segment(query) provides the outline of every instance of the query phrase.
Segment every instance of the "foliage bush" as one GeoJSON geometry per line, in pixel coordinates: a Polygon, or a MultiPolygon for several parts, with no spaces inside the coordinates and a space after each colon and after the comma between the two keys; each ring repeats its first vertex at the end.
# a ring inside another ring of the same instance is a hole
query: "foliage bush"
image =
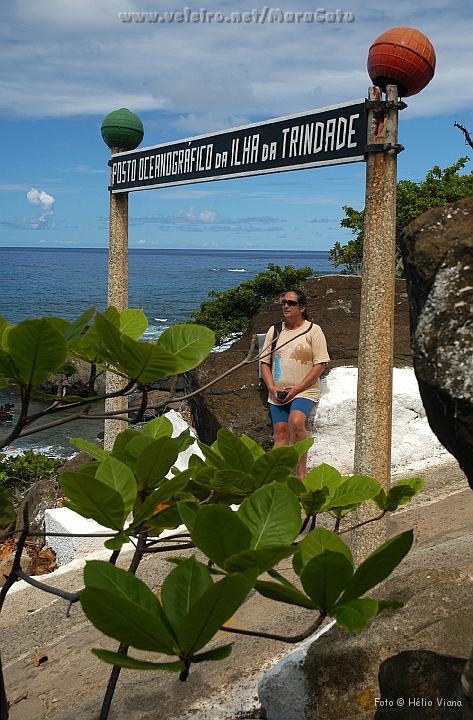
{"type": "MultiPolygon", "coordinates": [[[[457,162],[443,170],[437,165],[427,172],[425,179],[418,183],[407,180],[401,180],[397,183],[396,200],[396,229],[397,235],[414,219],[429,209],[442,206],[473,195],[473,171],[468,174],[459,175],[459,171],[464,168],[470,158],[461,156],[457,162]]],[[[340,225],[350,229],[355,237],[349,240],[346,245],[342,245],[338,242],[329,250],[329,257],[336,267],[344,264],[343,274],[361,274],[363,254],[364,210],[359,211],[349,206],[342,206],[346,216],[341,221],[340,225]]],[[[402,274],[402,261],[398,252],[397,262],[398,274],[402,274]]]]}
{"type": "Polygon", "coordinates": [[[290,266],[281,267],[270,262],[267,270],[255,275],[253,279],[245,281],[236,287],[223,291],[211,291],[207,294],[213,299],[202,302],[199,310],[191,313],[193,322],[207,327],[215,332],[217,344],[221,344],[234,335],[243,333],[247,331],[251,319],[260,307],[273,298],[291,289],[297,288],[304,284],[313,274],[311,267],[297,268],[290,266]]]}
{"type": "MultiPolygon", "coordinates": [[[[72,442],[94,458],[74,472],[64,472],[59,481],[70,509],[110,530],[104,546],[111,551],[109,562],[89,560],[84,571],[85,589],[72,593],[35,581],[35,585],[72,603],[80,601],[87,618],[103,633],[121,642],[117,653],[94,648],[93,653],[113,666],[100,717],[107,719],[120,667],[177,672],[185,681],[192,664],[225,659],[232,651],[232,643],[207,647],[218,630],[295,642],[312,635],[328,615],[349,632],[362,629],[370,618],[387,609],[401,607],[398,602],[362,597],[392,572],[412,546],[412,531],[404,532],[383,544],[355,570],[351,553],[338,535],[354,527],[340,529],[341,520],[367,500],[379,508],[379,518],[407,502],[422,488],[421,478],[400,481],[386,493],[375,479],[359,475],[345,476],[326,464],[313,469],[302,482],[291,474],[314,440],[307,439],[290,446],[278,446],[267,452],[250,438],[221,429],[213,446],[198,443],[203,456],[192,454],[185,470],[177,469],[178,455],[195,443],[188,429],[175,438],[171,422],[164,416],[148,422],[140,432],[131,427],[118,434],[110,451],[78,438],[72,442]],[[253,588],[265,597],[314,611],[310,627],[295,637],[225,626],[253,588]],[[166,557],[175,566],[164,580],[159,599],[135,574],[145,554],[197,547],[208,560],[205,564],[193,557],[166,557]],[[169,662],[147,662],[128,655],[128,646],[169,656],[169,662]],[[322,512],[333,516],[334,531],[316,527],[303,536],[300,532],[322,512]],[[297,587],[277,571],[278,562],[289,557],[302,588],[297,587]],[[123,545],[133,543],[134,551],[128,571],[114,567],[123,545]],[[177,531],[162,536],[164,529],[177,531]]],[[[121,395],[140,387],[144,398],[155,379],[188,371],[203,361],[215,344],[214,334],[209,328],[188,324],[168,328],[155,343],[138,341],[148,324],[141,310],[95,312],[94,307],[72,323],[57,317],[26,320],[13,327],[0,317],[0,382],[15,381],[21,388],[22,409],[15,428],[0,440],[3,448],[15,438],[33,432],[38,415],[28,415],[29,400],[35,396],[49,402],[41,415],[49,419],[48,427],[67,422],[70,417],[53,420],[64,407],[77,408],[74,417],[90,417],[89,409],[103,398],[55,397],[36,390],[50,374],[60,371],[67,357],[86,359],[129,380],[121,395]]],[[[20,556],[29,532],[26,508],[23,529],[19,534],[12,570],[0,592],[0,611],[10,588],[18,578],[31,582],[20,566],[20,556]]],[[[9,489],[0,486],[0,524],[16,519],[9,489]]],[[[0,719],[8,719],[8,704],[0,666],[0,719]]],[[[132,421],[141,420],[145,404],[132,421]]]]}
{"type": "Polygon", "coordinates": [[[28,450],[22,455],[10,456],[0,453],[0,486],[7,488],[13,493],[23,494],[35,481],[53,477],[58,469],[64,464],[65,459],[59,458],[51,458],[39,452],[28,450]]]}

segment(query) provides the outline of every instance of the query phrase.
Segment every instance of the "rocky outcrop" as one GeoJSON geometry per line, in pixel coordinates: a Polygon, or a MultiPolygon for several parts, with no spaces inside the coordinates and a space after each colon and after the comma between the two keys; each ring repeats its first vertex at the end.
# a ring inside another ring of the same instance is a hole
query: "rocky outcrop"
{"type": "MultiPolygon", "coordinates": [[[[192,420],[201,440],[207,443],[214,442],[218,429],[226,427],[239,435],[245,432],[267,449],[272,445],[272,427],[266,400],[267,392],[258,380],[257,363],[244,366],[201,393],[190,401],[192,420]]],[[[327,369],[337,366],[356,366],[358,358],[359,322],[361,291],[361,278],[353,276],[331,275],[311,278],[303,288],[308,300],[308,312],[311,319],[321,326],[326,336],[331,362],[327,369]]],[[[251,321],[249,332],[225,352],[211,354],[198,368],[187,375],[188,390],[196,390],[244,360],[247,355],[251,337],[255,333],[265,333],[271,325],[281,319],[281,310],[279,300],[275,299],[262,307],[251,321]]],[[[409,342],[409,312],[405,280],[396,280],[394,365],[398,367],[411,365],[409,342]]]]}
{"type": "MultiPolygon", "coordinates": [[[[365,629],[357,633],[348,633],[336,625],[307,647],[302,657],[299,651],[287,656],[264,677],[259,686],[259,695],[269,720],[335,720],[357,716],[377,709],[381,695],[378,683],[378,668],[385,660],[406,650],[425,650],[462,659],[469,657],[471,638],[469,632],[459,632],[459,628],[471,628],[473,624],[473,582],[471,576],[473,553],[473,537],[471,533],[433,547],[426,547],[410,553],[392,575],[373,592],[373,597],[394,599],[404,603],[404,607],[395,611],[386,611],[371,620],[365,629]]],[[[413,697],[421,697],[423,685],[414,675],[406,679],[406,686],[398,685],[399,697],[405,697],[408,687],[413,697]]],[[[406,704],[403,715],[389,717],[429,719],[430,715],[413,715],[406,704]]],[[[456,685],[451,695],[445,695],[445,700],[459,699],[456,685]]],[[[461,659],[454,669],[461,670],[461,659]]],[[[463,717],[452,713],[451,718],[463,717]]],[[[468,702],[464,696],[464,708],[468,702]]]]}
{"type": "MultiPolygon", "coordinates": [[[[27,503],[28,509],[29,532],[33,533],[43,533],[45,529],[45,510],[57,506],[59,498],[63,495],[56,480],[44,478],[35,482],[31,487],[19,505],[15,527],[16,532],[21,531],[24,526],[24,511],[27,503]]],[[[43,542],[44,538],[40,536],[29,536],[27,539],[40,545],[43,542]]]]}
{"type": "Polygon", "coordinates": [[[411,317],[411,345],[415,370],[424,406],[432,429],[443,444],[457,459],[473,488],[473,217],[473,197],[424,213],[406,228],[400,238],[404,261],[411,317]]]}

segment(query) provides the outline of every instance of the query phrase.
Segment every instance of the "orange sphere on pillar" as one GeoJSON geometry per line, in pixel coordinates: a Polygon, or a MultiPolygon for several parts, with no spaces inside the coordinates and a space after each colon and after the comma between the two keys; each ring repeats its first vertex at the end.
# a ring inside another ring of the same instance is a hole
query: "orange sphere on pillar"
{"type": "Polygon", "coordinates": [[[430,81],[434,75],[436,60],[434,48],[426,36],[416,29],[405,27],[401,27],[388,30],[375,40],[370,48],[368,58],[368,73],[373,83],[383,89],[389,84],[398,85],[399,95],[404,97],[413,95],[421,91],[430,81]]]}

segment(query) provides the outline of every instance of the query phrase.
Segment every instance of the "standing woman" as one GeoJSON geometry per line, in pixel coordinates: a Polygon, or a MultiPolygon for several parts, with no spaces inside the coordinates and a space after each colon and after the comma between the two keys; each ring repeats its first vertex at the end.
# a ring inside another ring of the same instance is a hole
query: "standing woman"
{"type": "MultiPolygon", "coordinates": [[[[287,291],[281,303],[284,317],[284,322],[273,351],[271,352],[274,336],[274,326],[268,331],[261,359],[261,374],[269,392],[268,398],[274,430],[274,446],[293,444],[306,438],[308,434],[305,426],[306,420],[313,407],[318,404],[320,393],[320,377],[329,359],[325,337],[320,327],[309,321],[306,306],[306,297],[301,290],[287,291]]],[[[307,474],[307,452],[300,459],[297,470],[299,478],[303,480],[307,474]]]]}

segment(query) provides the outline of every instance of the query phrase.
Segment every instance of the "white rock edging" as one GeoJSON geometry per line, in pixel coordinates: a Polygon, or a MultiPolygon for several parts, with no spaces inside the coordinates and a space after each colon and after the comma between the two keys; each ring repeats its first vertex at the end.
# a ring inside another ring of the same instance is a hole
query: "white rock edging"
{"type": "Polygon", "coordinates": [[[302,670],[302,665],[310,645],[333,626],[336,621],[332,620],[313,637],[308,640],[287,655],[272,668],[262,676],[258,686],[258,696],[266,712],[267,720],[302,720],[305,716],[305,710],[307,701],[306,684],[306,677],[302,670]]]}
{"type": "MultiPolygon", "coordinates": [[[[333,466],[343,473],[353,473],[355,430],[357,382],[358,370],[352,367],[334,367],[321,382],[321,396],[317,413],[315,418],[309,418],[309,434],[315,438],[313,446],[309,451],[308,460],[309,466],[313,467],[324,462],[333,466]]],[[[439,464],[452,458],[430,429],[419,392],[413,368],[393,368],[393,403],[392,454],[391,465],[393,473],[407,469],[420,461],[433,460],[439,464]]]]}

